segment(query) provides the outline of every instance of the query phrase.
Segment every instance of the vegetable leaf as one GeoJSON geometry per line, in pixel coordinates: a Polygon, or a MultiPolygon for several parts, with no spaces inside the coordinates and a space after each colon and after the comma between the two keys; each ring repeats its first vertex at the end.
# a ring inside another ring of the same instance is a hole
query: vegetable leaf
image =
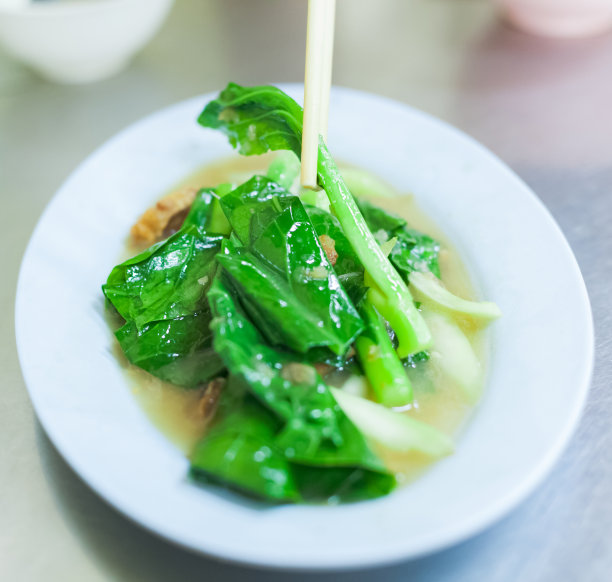
{"type": "Polygon", "coordinates": [[[237,84],[231,83],[221,93],[218,99],[210,102],[199,117],[198,122],[203,126],[220,130],[227,135],[232,146],[239,149],[242,155],[254,155],[277,150],[292,150],[299,158],[301,151],[302,121],[303,117],[302,108],[278,88],[271,86],[259,86],[247,90],[237,84]]]}
{"type": "Polygon", "coordinates": [[[320,318],[305,307],[293,293],[290,286],[283,277],[247,250],[228,241],[224,248],[225,252],[218,255],[217,260],[231,279],[233,285],[239,292],[246,310],[269,342],[274,345],[287,346],[295,351],[303,353],[317,346],[334,346],[339,353],[345,351],[344,344],[340,344],[334,329],[329,330],[324,326],[319,326],[320,318]]]}
{"type": "Polygon", "coordinates": [[[223,370],[224,365],[212,348],[212,338],[209,329],[210,313],[206,311],[199,311],[190,315],[168,320],[150,323],[138,330],[134,322],[125,323],[115,334],[125,355],[129,361],[155,376],[180,386],[193,387],[202,384],[223,370]]]}
{"type": "Polygon", "coordinates": [[[364,281],[364,269],[362,265],[345,235],[339,222],[332,214],[316,206],[307,205],[305,206],[318,237],[327,236],[333,240],[335,250],[338,255],[334,268],[339,280],[351,299],[354,305],[358,305],[368,291],[364,281]]]}
{"type": "Polygon", "coordinates": [[[381,230],[385,231],[389,239],[398,230],[406,226],[406,220],[395,214],[388,212],[364,199],[356,199],[356,203],[373,233],[376,233],[381,230]]]}
{"type": "Polygon", "coordinates": [[[278,501],[298,501],[300,497],[289,462],[274,443],[274,437],[280,425],[278,419],[254,398],[246,393],[244,382],[236,377],[231,377],[224,389],[215,417],[215,422],[204,438],[197,444],[191,458],[190,476],[195,480],[207,482],[211,481],[231,486],[249,494],[278,501]]]}
{"type": "Polygon", "coordinates": [[[219,234],[209,234],[206,230],[207,222],[212,212],[213,196],[209,190],[200,190],[181,229],[164,241],[156,244],[138,255],[113,268],[102,291],[124,319],[135,323],[138,329],[151,322],[172,319],[192,314],[205,302],[205,292],[211,281],[215,268],[214,257],[220,248],[223,236],[219,234]]]}
{"type": "Polygon", "coordinates": [[[440,244],[429,236],[413,229],[405,228],[394,235],[398,239],[389,256],[392,263],[408,283],[409,274],[414,271],[421,272],[428,270],[437,277],[440,278],[439,256],[440,244]]]}
{"type": "MultiPolygon", "coordinates": [[[[292,464],[345,469],[345,477],[354,476],[355,469],[360,469],[364,475],[377,484],[362,488],[363,479],[359,479],[349,488],[352,493],[368,496],[375,490],[388,492],[394,485],[394,478],[387,473],[381,461],[371,450],[359,432],[340,408],[329,390],[312,367],[296,362],[293,354],[280,352],[266,345],[256,329],[239,306],[237,295],[228,285],[227,278],[217,276],[208,295],[214,316],[211,326],[214,336],[214,347],[232,374],[244,379],[253,395],[279,419],[281,427],[273,442],[292,464]]],[[[325,494],[335,494],[335,490],[325,494]]]]}
{"type": "Polygon", "coordinates": [[[382,209],[363,199],[357,202],[362,213],[371,230],[378,235],[382,230],[387,240],[397,237],[397,241],[388,258],[407,283],[410,272],[430,270],[436,277],[440,278],[439,258],[440,244],[429,236],[406,226],[406,222],[403,218],[382,209]]]}
{"type": "Polygon", "coordinates": [[[316,231],[317,236],[327,235],[334,241],[335,249],[338,255],[334,268],[339,277],[345,277],[346,275],[359,274],[363,275],[363,266],[353,249],[342,228],[337,218],[331,214],[317,207],[309,205],[305,207],[311,221],[316,231]]]}
{"type": "Polygon", "coordinates": [[[206,284],[210,279],[214,271],[214,258],[220,247],[222,236],[210,236],[200,227],[189,225],[167,239],[113,269],[103,289],[104,293],[124,319],[134,322],[139,330],[147,323],[189,315],[198,309],[205,298],[206,284]]]}
{"type": "MultiPolygon", "coordinates": [[[[334,216],[316,207],[306,207],[319,236],[325,234],[334,240],[338,257],[335,268],[343,285],[347,286],[352,299],[356,302],[360,314],[366,325],[364,330],[355,341],[355,346],[361,366],[378,401],[387,406],[402,406],[412,401],[412,388],[402,364],[388,335],[386,326],[375,309],[364,296],[367,289],[364,285],[363,276],[363,267],[346,238],[338,221],[334,216]],[[346,278],[352,274],[351,280],[346,278]]],[[[378,227],[401,228],[406,223],[403,219],[389,215],[381,210],[380,219],[373,224],[378,227]]]]}
{"type": "Polygon", "coordinates": [[[296,197],[283,187],[268,178],[261,176],[254,176],[221,199],[221,206],[232,227],[235,234],[242,244],[249,248],[260,239],[270,223],[274,221],[281,212],[295,205],[296,197]]]}
{"type": "Polygon", "coordinates": [[[415,368],[424,362],[429,361],[430,357],[430,352],[424,351],[409,356],[402,361],[403,365],[407,368],[415,368]]]}
{"type": "Polygon", "coordinates": [[[103,289],[104,294],[126,322],[115,334],[128,360],[161,379],[183,386],[190,387],[203,383],[218,373],[224,367],[212,349],[209,327],[210,315],[206,295],[216,268],[215,257],[221,246],[223,235],[207,233],[206,227],[212,214],[214,198],[210,190],[202,190],[198,194],[181,229],[173,235],[113,269],[103,289]]]}
{"type": "Polygon", "coordinates": [[[220,200],[235,234],[245,248],[238,248],[229,242],[224,253],[219,255],[218,260],[239,288],[246,309],[270,342],[303,353],[314,347],[327,346],[338,355],[343,354],[363,328],[363,323],[322,248],[313,225],[300,200],[267,178],[256,176],[220,200]]]}

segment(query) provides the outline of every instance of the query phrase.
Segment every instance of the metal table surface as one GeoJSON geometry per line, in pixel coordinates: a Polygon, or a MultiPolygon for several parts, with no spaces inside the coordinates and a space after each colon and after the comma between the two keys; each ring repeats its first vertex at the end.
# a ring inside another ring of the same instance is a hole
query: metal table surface
{"type": "Polygon", "coordinates": [[[375,92],[409,103],[458,126],[495,151],[534,189],[559,222],[577,256],[590,292],[596,325],[597,358],[592,390],[578,431],[555,469],[533,495],[505,519],[476,537],[453,548],[418,560],[371,571],[313,575],[258,571],[224,564],[186,552],[153,536],[120,516],[94,493],[68,468],[36,422],[21,375],[14,342],[13,309],[18,266],[29,236],[44,207],[60,184],[88,153],[129,123],[178,100],[222,87],[230,79],[247,84],[302,80],[306,6],[304,0],[179,0],[162,31],[125,72],[105,82],[83,86],[60,86],[44,82],[5,56],[0,56],[0,239],[2,266],[0,278],[0,435],[0,579],[20,581],[60,580],[215,581],[345,580],[535,582],[575,580],[591,582],[612,580],[612,397],[610,392],[612,328],[609,293],[612,270],[612,111],[612,34],[586,40],[554,41],[530,37],[501,24],[491,2],[481,0],[339,0],[334,82],[338,84],[375,92]]]}

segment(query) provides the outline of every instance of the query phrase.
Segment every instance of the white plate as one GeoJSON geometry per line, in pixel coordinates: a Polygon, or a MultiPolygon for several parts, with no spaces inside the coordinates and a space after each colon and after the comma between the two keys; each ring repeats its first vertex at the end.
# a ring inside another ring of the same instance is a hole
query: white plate
{"type": "MultiPolygon", "coordinates": [[[[186,480],[187,460],[150,422],[132,396],[126,379],[111,350],[112,338],[103,316],[102,283],[122,252],[126,233],[146,206],[195,169],[232,151],[222,135],[199,127],[194,120],[211,95],[179,103],[132,126],[101,147],[78,168],[55,196],[36,228],[23,261],[16,303],[17,342],[24,375],[36,412],[47,433],[69,464],[92,488],[123,513],[150,530],[184,546],[225,559],[266,566],[311,569],[356,567],[379,564],[432,552],[477,533],[512,508],[536,486],[560,454],[578,420],[589,385],[593,356],[592,318],[585,287],[571,250],[551,216],[521,180],[484,148],[446,124],[396,102],[346,89],[333,89],[329,142],[335,156],[378,173],[401,191],[414,191],[420,204],[457,244],[483,296],[498,303],[505,315],[491,330],[492,350],[486,393],[454,456],[439,463],[420,480],[382,499],[343,506],[295,506],[263,507],[227,492],[195,486],[186,480]]],[[[302,91],[298,85],[284,88],[298,99],[302,91]]]]}

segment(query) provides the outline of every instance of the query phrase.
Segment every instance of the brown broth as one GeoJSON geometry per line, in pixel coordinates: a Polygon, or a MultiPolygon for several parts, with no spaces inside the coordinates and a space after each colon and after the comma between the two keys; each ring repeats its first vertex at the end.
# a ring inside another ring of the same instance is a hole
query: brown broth
{"type": "MultiPolygon", "coordinates": [[[[206,423],[198,411],[198,404],[203,392],[199,389],[191,390],[179,388],[156,378],[136,367],[128,364],[121,355],[133,385],[134,394],[154,423],[185,453],[189,454],[195,444],[205,433],[206,423]]],[[[454,386],[445,381],[428,362],[420,365],[418,378],[412,377],[415,390],[415,404],[404,413],[423,421],[452,436],[457,435],[475,405],[468,402],[454,386]]],[[[418,207],[413,196],[397,194],[391,197],[371,196],[372,202],[405,218],[410,226],[432,236],[441,243],[440,263],[442,280],[450,291],[467,299],[477,299],[466,269],[458,253],[443,232],[418,207]]],[[[185,179],[177,187],[191,186],[196,188],[214,186],[222,182],[241,183],[254,173],[264,172],[273,158],[273,153],[261,156],[245,157],[233,157],[221,160],[205,167],[185,179]]],[[[380,450],[381,455],[391,470],[397,473],[399,482],[413,481],[432,461],[416,453],[401,454],[380,450]]],[[[482,333],[464,323],[463,328],[484,369],[485,349],[482,333]]],[[[394,192],[387,185],[386,192],[394,192]]]]}

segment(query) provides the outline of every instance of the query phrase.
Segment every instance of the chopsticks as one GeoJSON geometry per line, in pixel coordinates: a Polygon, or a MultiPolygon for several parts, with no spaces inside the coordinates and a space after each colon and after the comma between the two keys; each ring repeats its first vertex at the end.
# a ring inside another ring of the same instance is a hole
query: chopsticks
{"type": "Polygon", "coordinates": [[[336,0],[308,0],[308,11],[306,51],[304,94],[304,110],[302,144],[301,161],[301,185],[306,188],[317,189],[317,170],[319,135],[326,141],[327,134],[330,88],[331,90],[334,31],[336,0]]]}

